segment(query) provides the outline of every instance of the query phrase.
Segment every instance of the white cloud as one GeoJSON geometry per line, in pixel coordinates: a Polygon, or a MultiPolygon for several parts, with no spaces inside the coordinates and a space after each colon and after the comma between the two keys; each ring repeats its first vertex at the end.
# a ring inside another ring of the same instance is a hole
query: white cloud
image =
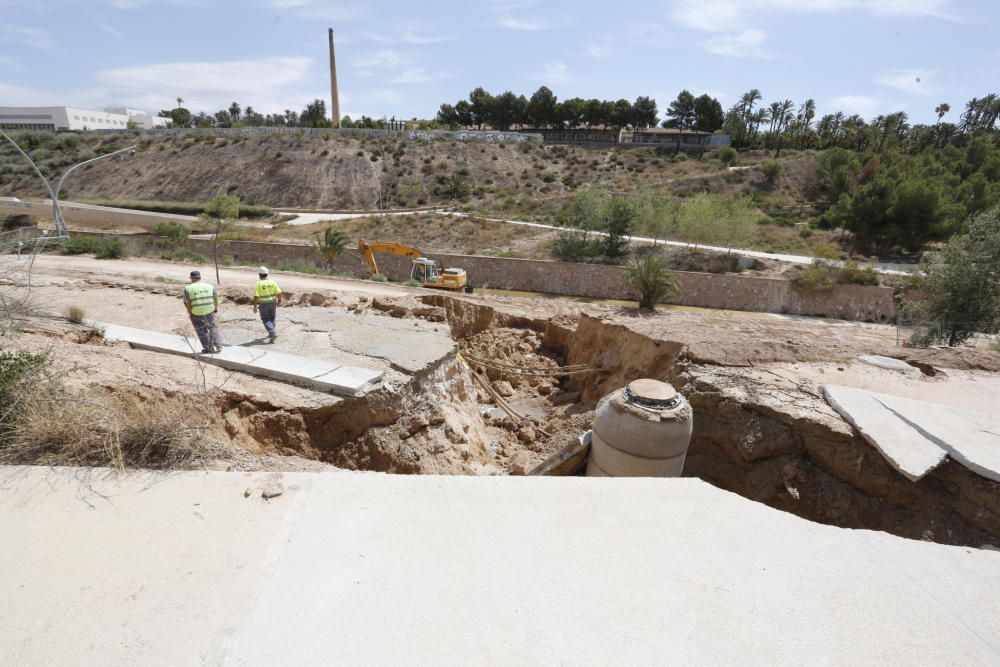
{"type": "Polygon", "coordinates": [[[101,71],[95,76],[97,83],[113,90],[116,97],[127,100],[129,104],[148,109],[168,108],[177,96],[183,97],[192,110],[216,110],[227,106],[234,100],[250,103],[259,111],[266,113],[302,106],[316,95],[297,92],[293,87],[305,82],[313,61],[306,57],[271,57],[234,61],[149,64],[101,71]]]}
{"type": "Polygon", "coordinates": [[[121,33],[116,29],[112,26],[101,23],[97,23],[98,28],[107,34],[112,36],[116,38],[121,38],[121,33]]]}
{"type": "Polygon", "coordinates": [[[30,46],[42,49],[49,49],[54,45],[54,41],[48,32],[44,30],[25,26],[21,26],[9,24],[0,24],[0,42],[5,42],[30,46]]]}
{"type": "Polygon", "coordinates": [[[293,9],[306,7],[313,4],[313,0],[270,0],[268,3],[270,7],[277,9],[293,9]]]}
{"type": "Polygon", "coordinates": [[[568,67],[564,62],[558,61],[551,61],[544,64],[543,69],[535,74],[534,79],[544,84],[552,84],[556,85],[569,83],[572,79],[568,71],[568,67]]]}
{"type": "Polygon", "coordinates": [[[593,43],[586,46],[586,52],[591,57],[598,60],[603,60],[607,58],[611,55],[612,51],[611,47],[606,44],[598,43],[593,43]]]}
{"type": "Polygon", "coordinates": [[[370,14],[369,7],[356,3],[349,4],[340,2],[335,3],[325,2],[318,4],[313,0],[267,0],[267,7],[282,12],[286,12],[294,17],[303,19],[334,22],[349,21],[367,18],[370,14]]]}
{"type": "Polygon", "coordinates": [[[528,31],[539,31],[549,29],[550,25],[545,19],[536,15],[528,15],[524,12],[537,4],[532,0],[494,0],[491,5],[495,16],[497,25],[511,30],[528,31]]]}
{"type": "Polygon", "coordinates": [[[884,106],[883,102],[879,99],[863,95],[845,95],[834,98],[830,103],[835,110],[842,111],[847,114],[857,114],[865,118],[870,118],[876,115],[880,109],[884,106]]]}
{"type": "Polygon", "coordinates": [[[450,41],[454,39],[453,35],[433,33],[426,25],[418,23],[409,23],[387,32],[367,33],[365,36],[372,41],[391,44],[400,43],[419,45],[435,44],[450,41]]]}
{"type": "Polygon", "coordinates": [[[746,19],[755,13],[771,11],[783,11],[804,13],[849,11],[864,12],[881,16],[917,16],[955,19],[948,9],[952,0],[671,0],[670,12],[674,20],[690,28],[710,32],[738,31],[746,27],[746,19]]]}
{"type": "Polygon", "coordinates": [[[426,83],[443,79],[446,75],[439,73],[431,73],[422,68],[408,68],[401,73],[388,81],[392,84],[409,84],[426,83]]]}
{"type": "Polygon", "coordinates": [[[410,60],[409,58],[391,49],[379,49],[373,53],[355,58],[352,62],[352,67],[359,69],[382,68],[396,68],[409,64],[410,60]]]}
{"type": "Polygon", "coordinates": [[[718,55],[751,58],[767,58],[772,57],[761,47],[766,39],[766,35],[763,31],[755,29],[747,29],[740,33],[734,34],[721,34],[715,35],[704,41],[700,42],[701,47],[706,51],[718,55]]]}
{"type": "Polygon", "coordinates": [[[0,67],[7,71],[22,71],[23,67],[16,61],[10,58],[6,57],[0,57],[0,67]]]}
{"type": "Polygon", "coordinates": [[[936,71],[923,69],[899,69],[885,72],[874,80],[878,83],[884,85],[906,94],[922,96],[937,94],[938,88],[934,82],[936,71]]]}

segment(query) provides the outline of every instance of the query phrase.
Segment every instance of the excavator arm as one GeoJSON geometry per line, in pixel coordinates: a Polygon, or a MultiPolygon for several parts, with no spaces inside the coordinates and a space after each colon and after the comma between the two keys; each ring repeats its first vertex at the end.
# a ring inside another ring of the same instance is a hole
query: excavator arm
{"type": "Polygon", "coordinates": [[[376,241],[369,243],[362,239],[358,243],[358,248],[363,260],[367,266],[372,276],[379,273],[378,267],[374,255],[377,252],[396,255],[406,256],[414,260],[424,256],[416,249],[401,243],[376,241]]]}

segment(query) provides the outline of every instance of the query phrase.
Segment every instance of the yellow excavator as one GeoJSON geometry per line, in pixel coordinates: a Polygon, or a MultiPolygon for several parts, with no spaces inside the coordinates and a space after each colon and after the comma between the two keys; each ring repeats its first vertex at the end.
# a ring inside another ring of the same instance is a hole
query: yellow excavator
{"type": "Polygon", "coordinates": [[[468,285],[466,270],[459,268],[442,268],[436,261],[426,258],[419,250],[401,243],[376,241],[369,242],[362,239],[357,243],[360,253],[372,276],[378,274],[379,270],[374,256],[375,252],[409,257],[412,261],[410,278],[424,287],[450,290],[472,292],[472,287],[468,285]]]}

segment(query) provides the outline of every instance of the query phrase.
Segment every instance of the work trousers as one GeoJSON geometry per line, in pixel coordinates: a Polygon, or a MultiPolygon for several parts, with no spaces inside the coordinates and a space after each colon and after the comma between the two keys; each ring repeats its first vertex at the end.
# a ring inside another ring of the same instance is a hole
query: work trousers
{"type": "Polygon", "coordinates": [[[191,321],[195,329],[202,346],[202,351],[213,352],[221,351],[222,341],[216,324],[215,313],[210,313],[206,315],[191,315],[191,321]]]}
{"type": "Polygon", "coordinates": [[[275,300],[271,302],[263,303],[258,304],[260,318],[269,336],[276,336],[276,327],[275,322],[276,318],[277,304],[275,300]]]}

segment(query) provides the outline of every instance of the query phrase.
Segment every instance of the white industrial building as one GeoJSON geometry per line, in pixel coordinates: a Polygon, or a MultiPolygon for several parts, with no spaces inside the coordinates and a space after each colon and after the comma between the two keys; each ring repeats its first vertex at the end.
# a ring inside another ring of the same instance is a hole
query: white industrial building
{"type": "Polygon", "coordinates": [[[168,119],[148,115],[142,111],[126,108],[107,108],[102,111],[97,111],[71,107],[0,107],[0,129],[19,130],[122,130],[130,128],[147,129],[166,127],[169,123],[168,119]]]}

